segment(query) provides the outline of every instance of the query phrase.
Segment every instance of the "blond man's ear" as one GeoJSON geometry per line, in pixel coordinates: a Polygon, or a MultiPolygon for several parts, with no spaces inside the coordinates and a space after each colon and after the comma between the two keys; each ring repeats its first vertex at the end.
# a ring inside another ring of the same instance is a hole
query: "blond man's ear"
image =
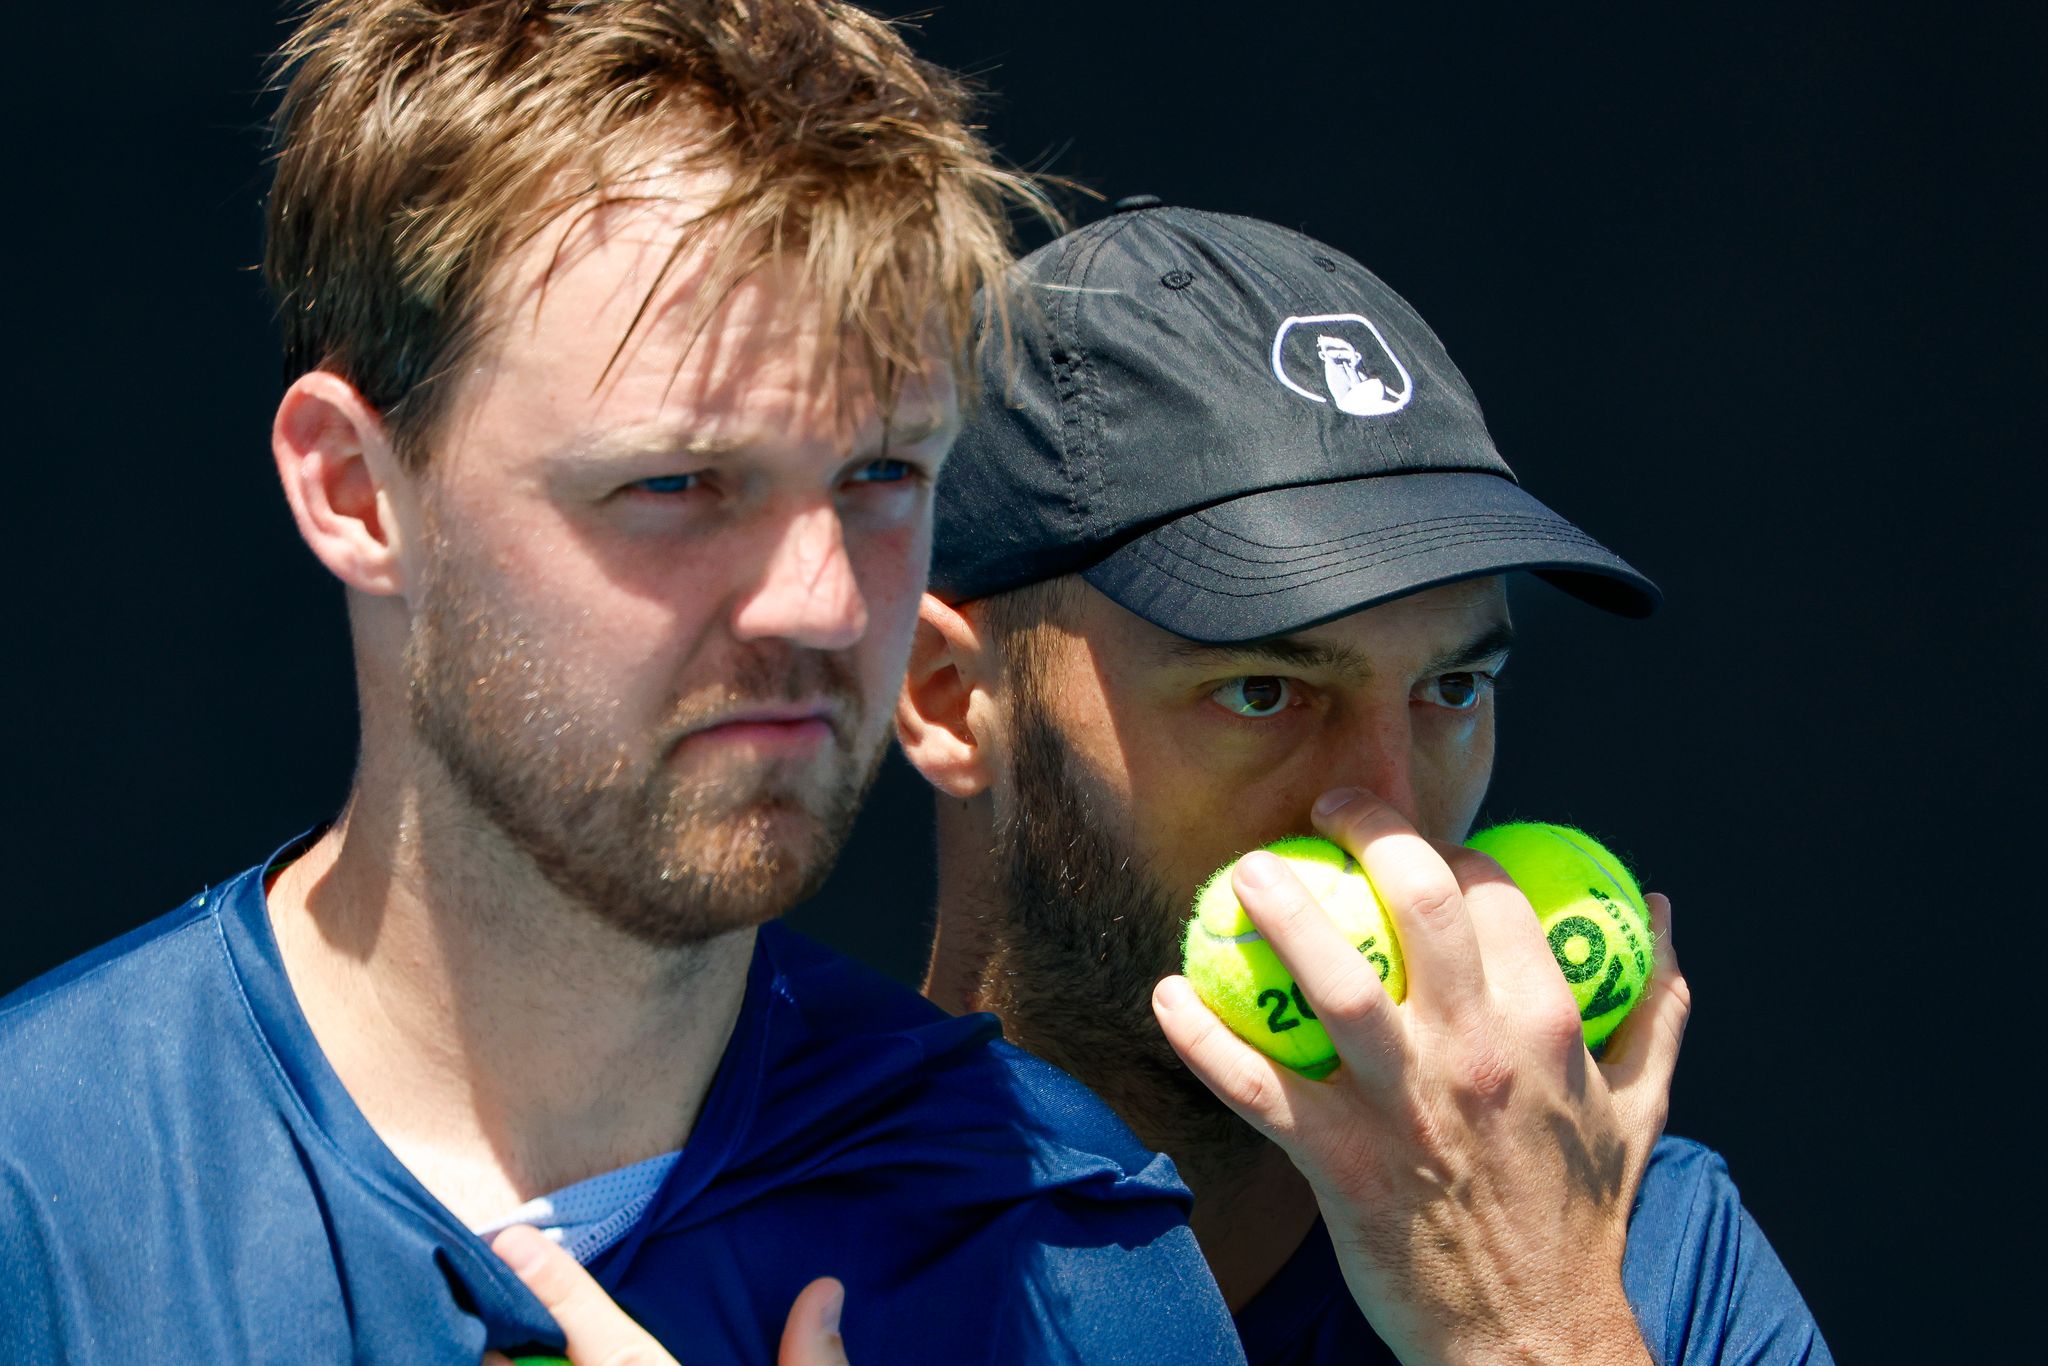
{"type": "Polygon", "coordinates": [[[301,536],[318,559],[348,587],[372,596],[400,595],[405,590],[398,506],[407,493],[381,416],[346,379],[325,371],[312,371],[294,381],[280,401],[272,427],[272,450],[282,486],[301,536]]]}
{"type": "Polygon", "coordinates": [[[964,800],[985,793],[991,782],[990,723],[995,712],[988,688],[993,658],[974,620],[927,592],[922,598],[907,676],[896,707],[896,733],[906,757],[942,794],[964,800]]]}

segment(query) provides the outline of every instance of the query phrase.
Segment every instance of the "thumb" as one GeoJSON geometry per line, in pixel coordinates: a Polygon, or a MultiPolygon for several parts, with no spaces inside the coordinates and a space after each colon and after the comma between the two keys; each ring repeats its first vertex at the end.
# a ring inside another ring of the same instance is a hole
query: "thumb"
{"type": "Polygon", "coordinates": [[[570,1255],[531,1226],[517,1225],[499,1234],[491,1246],[550,1313],[564,1334],[569,1358],[574,1363],[602,1363],[606,1366],[678,1366],[673,1357],[618,1307],[591,1276],[570,1255]]]}
{"type": "Polygon", "coordinates": [[[844,1302],[844,1287],[835,1279],[827,1277],[814,1280],[799,1294],[789,1314],[778,1357],[778,1366],[850,1366],[839,1329],[844,1302]]]}

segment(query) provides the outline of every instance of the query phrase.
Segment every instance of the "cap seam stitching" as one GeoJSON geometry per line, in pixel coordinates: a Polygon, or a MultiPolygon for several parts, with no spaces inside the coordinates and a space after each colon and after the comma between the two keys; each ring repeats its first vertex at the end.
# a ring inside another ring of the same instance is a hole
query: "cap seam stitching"
{"type": "Polygon", "coordinates": [[[1077,342],[1081,331],[1079,320],[1090,270],[1102,251],[1135,220],[1135,215],[1121,215],[1111,219],[1109,229],[1087,244],[1081,258],[1064,278],[1080,285],[1082,290],[1065,295],[1062,342],[1075,359],[1074,374],[1077,382],[1073,402],[1076,420],[1073,427],[1085,449],[1077,452],[1069,438],[1068,424],[1062,423],[1062,456],[1069,472],[1068,504],[1071,532],[1078,540],[1091,534],[1094,510],[1106,499],[1106,487],[1096,452],[1105,421],[1098,403],[1100,384],[1094,353],[1077,342]]]}
{"type": "MultiPolygon", "coordinates": [[[[1337,556],[1320,557],[1325,563],[1289,566],[1289,572],[1255,576],[1257,581],[1294,577],[1307,572],[1334,569],[1332,574],[1311,582],[1323,582],[1329,577],[1352,573],[1412,558],[1436,550],[1463,545],[1497,544],[1548,541],[1553,538],[1532,535],[1516,536],[1438,536],[1402,549],[1398,553],[1349,557],[1337,556]]],[[[1163,545],[1134,543],[1132,549],[1149,567],[1197,591],[1232,597],[1265,596],[1303,586],[1300,581],[1268,587],[1238,591],[1204,585],[1175,572],[1173,565],[1159,561],[1154,554],[1170,555],[1179,563],[1204,568],[1208,567],[1163,545]]],[[[1600,550],[1597,542],[1587,542],[1600,550]]]]}
{"type": "MultiPolygon", "coordinates": [[[[1435,549],[1494,542],[1541,542],[1602,549],[1594,542],[1563,541],[1531,531],[1465,535],[1443,534],[1414,538],[1398,546],[1383,547],[1379,550],[1331,551],[1287,561],[1263,561],[1216,551],[1243,567],[1237,575],[1250,579],[1271,579],[1314,573],[1337,566],[1396,560],[1435,549]]],[[[1218,574],[1224,571],[1166,545],[1146,548],[1172,557],[1178,561],[1218,574]]]]}
{"type": "Polygon", "coordinates": [[[1220,235],[1229,235],[1235,250],[1268,278],[1271,283],[1280,288],[1292,291],[1298,299],[1302,296],[1295,282],[1271,265],[1248,238],[1242,234],[1219,223],[1212,223],[1210,227],[1220,235]]]}
{"type": "MultiPolygon", "coordinates": [[[[1198,512],[1192,519],[1216,535],[1247,545],[1269,550],[1312,550],[1317,547],[1352,541],[1362,537],[1389,537],[1432,527],[1484,523],[1506,526],[1520,525],[1532,528],[1555,529],[1565,535],[1596,543],[1592,537],[1561,518],[1551,520],[1528,514],[1477,513],[1393,523],[1382,527],[1301,543],[1269,543],[1216,525],[1198,512]]],[[[1182,530],[1181,535],[1192,535],[1182,530]]]]}
{"type": "MultiPolygon", "coordinates": [[[[1171,566],[1154,563],[1148,559],[1147,563],[1159,573],[1196,592],[1234,599],[1263,597],[1291,591],[1307,585],[1293,583],[1240,591],[1203,585],[1176,573],[1171,566]]],[[[1424,547],[1379,561],[1348,564],[1314,583],[1324,583],[1343,576],[1358,573],[1419,555],[1435,547],[1424,547]]],[[[1471,538],[1470,544],[1487,544],[1495,538],[1471,538]]],[[[1503,543],[1538,539],[1530,538],[1497,538],[1503,543]]],[[[1535,568],[1547,566],[1502,566],[1502,572],[1509,568],[1535,568]]],[[[1588,566],[1585,572],[1601,572],[1588,566]]]]}
{"type": "MultiPolygon", "coordinates": [[[[1061,370],[1066,370],[1071,378],[1078,378],[1074,362],[1083,355],[1069,340],[1075,330],[1071,313],[1078,305],[1076,296],[1062,292],[1056,295],[1052,309],[1052,349],[1048,356],[1053,397],[1059,413],[1058,434],[1060,465],[1063,478],[1062,501],[1067,517],[1067,534],[1076,535],[1081,531],[1082,511],[1076,485],[1073,432],[1075,424],[1068,395],[1061,389],[1061,370]],[[1059,362],[1062,354],[1072,359],[1065,367],[1059,362]]],[[[1053,272],[1055,278],[1063,279],[1068,276],[1067,265],[1076,256],[1085,253],[1089,244],[1077,238],[1061,253],[1060,268],[1053,272]]]]}

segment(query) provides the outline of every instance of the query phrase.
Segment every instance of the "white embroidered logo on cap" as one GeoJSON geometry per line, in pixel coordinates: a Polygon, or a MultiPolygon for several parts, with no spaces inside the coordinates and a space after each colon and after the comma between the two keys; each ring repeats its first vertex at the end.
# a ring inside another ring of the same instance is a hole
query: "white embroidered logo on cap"
{"type": "Polygon", "coordinates": [[[1344,413],[1361,416],[1386,415],[1406,407],[1413,393],[1412,379],[1373,322],[1355,313],[1288,317],[1276,333],[1272,354],[1273,373],[1289,389],[1317,403],[1333,402],[1344,413]]]}

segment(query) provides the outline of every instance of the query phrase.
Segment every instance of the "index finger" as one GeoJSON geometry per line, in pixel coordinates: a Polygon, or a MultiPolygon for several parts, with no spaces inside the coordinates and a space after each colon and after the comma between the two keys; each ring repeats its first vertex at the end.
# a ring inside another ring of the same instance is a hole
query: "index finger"
{"type": "Polygon", "coordinates": [[[1369,1081],[1386,1084],[1399,1072],[1404,1051],[1402,1022],[1382,981],[1364,955],[1372,940],[1354,944],[1283,860],[1266,851],[1253,851],[1239,860],[1231,873],[1232,888],[1252,923],[1297,986],[1296,1004],[1305,1016],[1318,1022],[1347,1066],[1369,1081]]]}
{"type": "Polygon", "coordinates": [[[1364,789],[1337,789],[1319,799],[1312,815],[1320,830],[1355,856],[1393,923],[1407,970],[1407,1001],[1412,1009],[1438,1016],[1457,1016],[1487,1000],[1487,990],[1479,943],[1458,880],[1441,854],[1391,805],[1364,789]]]}
{"type": "Polygon", "coordinates": [[[660,1343],[634,1322],[569,1254],[529,1225],[517,1225],[498,1234],[491,1247],[521,1279],[553,1317],[565,1336],[571,1362],[607,1366],[678,1366],[660,1343]]]}

